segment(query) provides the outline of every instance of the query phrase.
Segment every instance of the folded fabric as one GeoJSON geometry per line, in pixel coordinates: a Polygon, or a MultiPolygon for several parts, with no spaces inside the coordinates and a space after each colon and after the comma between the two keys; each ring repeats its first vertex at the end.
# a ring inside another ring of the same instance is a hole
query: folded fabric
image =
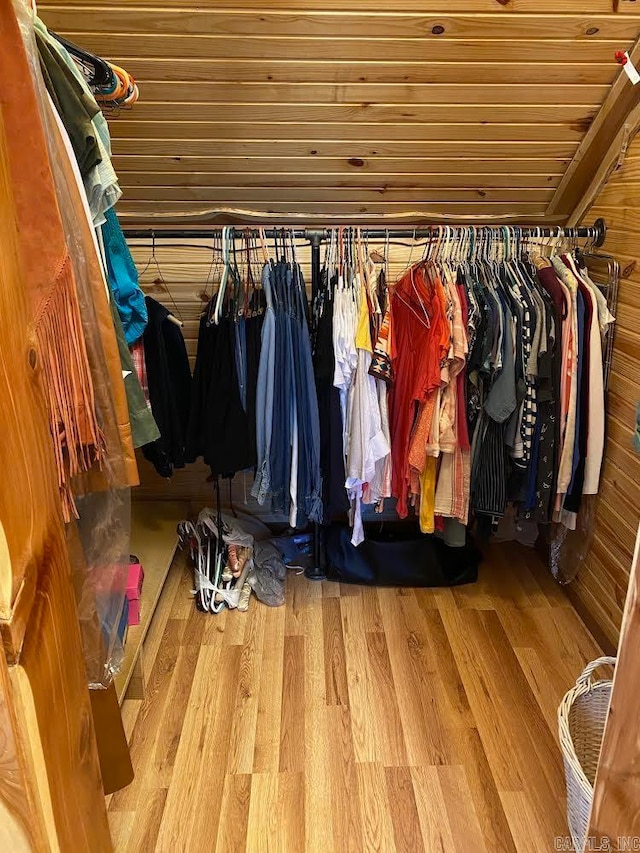
{"type": "Polygon", "coordinates": [[[102,227],[102,233],[109,283],[123,327],[127,344],[132,345],[143,335],[147,324],[147,311],[144,295],[138,284],[138,274],[114,210],[110,209],[105,214],[105,222],[102,227]]]}

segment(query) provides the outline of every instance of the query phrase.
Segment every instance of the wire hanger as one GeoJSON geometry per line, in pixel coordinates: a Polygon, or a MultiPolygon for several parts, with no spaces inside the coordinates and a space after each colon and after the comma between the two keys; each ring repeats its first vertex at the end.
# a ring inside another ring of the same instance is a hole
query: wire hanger
{"type": "Polygon", "coordinates": [[[160,267],[156,254],[155,231],[152,231],[152,247],[151,254],[145,266],[139,274],[140,279],[153,263],[158,273],[158,277],[153,283],[151,288],[141,288],[146,291],[153,292],[152,288],[156,288],[167,293],[175,310],[175,315],[169,312],[167,319],[171,322],[180,327],[184,326],[181,313],[177,305],[160,267]]]}

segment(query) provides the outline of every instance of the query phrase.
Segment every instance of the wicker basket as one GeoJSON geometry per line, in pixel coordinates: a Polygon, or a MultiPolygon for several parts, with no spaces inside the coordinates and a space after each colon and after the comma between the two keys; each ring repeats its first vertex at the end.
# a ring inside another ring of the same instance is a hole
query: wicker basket
{"type": "Polygon", "coordinates": [[[605,665],[615,666],[616,658],[603,657],[589,663],[577,680],[575,687],[566,694],[558,710],[559,734],[565,769],[567,793],[567,814],[569,827],[575,851],[582,851],[586,838],[593,794],[593,788],[609,706],[612,680],[592,681],[592,673],[599,667],[605,665]]]}

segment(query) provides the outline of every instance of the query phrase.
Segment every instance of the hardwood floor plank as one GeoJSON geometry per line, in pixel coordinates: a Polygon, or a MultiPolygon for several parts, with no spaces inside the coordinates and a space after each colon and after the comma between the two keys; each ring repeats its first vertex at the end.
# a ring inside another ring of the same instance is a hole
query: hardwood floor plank
{"type": "Polygon", "coordinates": [[[290,574],[288,577],[286,591],[287,602],[286,607],[286,617],[285,634],[292,635],[304,636],[304,612],[309,603],[309,585],[304,575],[290,574]]]}
{"type": "Polygon", "coordinates": [[[324,581],[323,579],[320,583],[322,590],[322,596],[328,598],[340,598],[340,584],[332,581],[324,581]]]}
{"type": "MultiPolygon", "coordinates": [[[[169,688],[163,716],[156,733],[156,740],[153,760],[147,772],[145,783],[150,788],[168,788],[171,781],[175,760],[182,732],[200,649],[198,645],[188,644],[180,648],[169,688]]],[[[205,618],[205,614],[197,614],[205,618]]]]}
{"type": "Polygon", "coordinates": [[[397,853],[420,853],[425,851],[420,821],[416,804],[412,778],[410,769],[405,767],[386,767],[385,774],[394,830],[395,846],[397,853]]]}
{"type": "Polygon", "coordinates": [[[350,711],[345,705],[336,705],[326,708],[328,733],[332,746],[329,767],[331,786],[333,825],[333,849],[351,853],[362,853],[362,821],[360,800],[354,794],[358,789],[352,733],[350,711]]]}
{"type": "Polygon", "coordinates": [[[253,771],[260,688],[260,673],[264,641],[266,608],[254,602],[246,614],[241,614],[246,620],[245,642],[242,648],[237,676],[237,686],[227,766],[227,772],[233,774],[249,774],[253,771]]]}
{"type": "Polygon", "coordinates": [[[367,633],[367,647],[374,686],[373,719],[375,725],[378,759],[384,766],[403,766],[408,764],[406,743],[393,674],[386,639],[384,633],[367,633]]]}
{"type": "Polygon", "coordinates": [[[309,853],[333,849],[333,821],[331,787],[330,756],[332,748],[327,716],[323,629],[322,620],[322,601],[320,584],[314,582],[311,587],[315,596],[314,606],[309,608],[305,614],[304,718],[305,744],[305,850],[309,853]]]}
{"type": "Polygon", "coordinates": [[[556,740],[547,725],[495,611],[459,611],[457,620],[451,613],[442,614],[478,725],[478,729],[494,772],[499,790],[525,791],[531,799],[534,812],[546,820],[551,839],[562,831],[565,821],[557,791],[562,790],[563,778],[562,764],[556,740]]]}
{"type": "Polygon", "coordinates": [[[252,785],[252,778],[250,774],[226,774],[222,797],[221,813],[223,817],[219,824],[215,848],[216,853],[235,853],[245,849],[247,841],[248,820],[252,785]]]}
{"type": "Polygon", "coordinates": [[[446,811],[454,843],[454,849],[459,853],[467,853],[470,849],[477,853],[494,853],[486,844],[480,827],[463,767],[449,766],[438,767],[438,774],[446,806],[446,811]]]}
{"type": "Polygon", "coordinates": [[[179,574],[178,585],[173,600],[170,616],[176,619],[188,619],[194,607],[193,584],[193,573],[185,558],[184,562],[178,562],[179,574]]]}
{"type": "Polygon", "coordinates": [[[152,618],[143,646],[144,668],[150,672],[157,656],[166,626],[171,614],[176,596],[185,568],[185,558],[181,551],[177,551],[168,574],[160,597],[152,618]]]}
{"type": "Polygon", "coordinates": [[[280,763],[280,742],[283,683],[284,638],[286,615],[286,608],[266,608],[265,619],[265,631],[266,643],[263,647],[263,654],[259,669],[259,689],[253,760],[253,773],[278,772],[280,763]]]}
{"type": "Polygon", "coordinates": [[[476,727],[463,730],[461,735],[460,748],[464,758],[464,769],[474,808],[489,853],[516,853],[516,848],[488,757],[476,727]]]}
{"type": "Polygon", "coordinates": [[[159,788],[150,791],[142,810],[138,812],[126,848],[128,853],[148,853],[155,849],[157,839],[163,815],[167,794],[167,788],[159,788]]]}
{"type": "Polygon", "coordinates": [[[232,619],[237,615],[225,609],[220,614],[205,614],[202,641],[203,645],[211,645],[215,646],[222,641],[226,630],[227,622],[227,618],[232,619]]]}
{"type": "Polygon", "coordinates": [[[278,780],[278,809],[279,831],[278,848],[281,853],[303,853],[305,846],[305,785],[303,773],[280,773],[278,780]]]}
{"type": "MultiPolygon", "coordinates": [[[[553,849],[554,841],[550,839],[543,823],[542,824],[532,815],[529,799],[523,792],[502,792],[502,798],[503,806],[508,818],[512,833],[517,845],[518,853],[538,853],[542,850],[553,849]]],[[[557,837],[563,838],[568,837],[568,830],[562,835],[557,837]]]]}
{"type": "Polygon", "coordinates": [[[454,843],[446,812],[446,805],[438,774],[438,767],[414,767],[410,770],[421,829],[424,848],[428,853],[450,853],[454,848],[454,843]]]}
{"type": "Polygon", "coordinates": [[[358,794],[361,802],[362,818],[362,849],[368,853],[395,853],[396,850],[392,817],[392,805],[388,797],[385,770],[381,763],[356,763],[356,773],[358,781],[358,794]]]}
{"type": "Polygon", "coordinates": [[[430,652],[428,639],[422,628],[421,612],[411,590],[405,589],[399,591],[389,590],[382,606],[382,611],[385,634],[407,749],[408,764],[412,766],[427,766],[456,760],[456,740],[449,737],[446,730],[452,723],[437,707],[437,670],[434,657],[430,652]]]}
{"type": "Polygon", "coordinates": [[[246,853],[274,853],[281,850],[279,826],[279,774],[261,773],[252,775],[250,800],[247,829],[246,853]]]}
{"type": "Polygon", "coordinates": [[[376,735],[372,712],[374,697],[374,688],[368,652],[366,635],[363,622],[363,596],[349,596],[340,600],[346,660],[346,673],[355,758],[358,763],[377,761],[376,735]]]}
{"type": "Polygon", "coordinates": [[[114,794],[109,807],[111,811],[135,811],[143,804],[146,790],[146,777],[152,766],[157,734],[161,727],[179,653],[184,625],[183,620],[171,618],[167,623],[157,658],[154,663],[146,690],[146,695],[137,717],[129,744],[130,752],[134,770],[134,779],[130,785],[114,794]]]}
{"type": "Polygon", "coordinates": [[[511,608],[501,609],[499,613],[500,621],[518,657],[522,669],[554,736],[557,729],[557,708],[564,694],[574,682],[581,669],[589,661],[600,654],[594,641],[590,641],[582,623],[572,620],[573,608],[566,607],[536,607],[526,610],[518,610],[511,608]],[[553,665],[548,664],[553,659],[553,665]]]}
{"type": "Polygon", "coordinates": [[[475,724],[463,682],[458,669],[440,612],[432,609],[425,609],[423,605],[424,600],[416,596],[416,600],[422,611],[422,616],[436,663],[437,670],[451,711],[463,726],[471,726],[475,724]]]}
{"type": "Polygon", "coordinates": [[[171,853],[177,849],[205,849],[217,835],[235,692],[232,688],[235,684],[241,651],[240,647],[234,646],[223,648],[221,637],[217,646],[201,646],[182,735],[176,756],[172,781],[169,790],[156,850],[171,853]]]}
{"type": "MultiPolygon", "coordinates": [[[[349,701],[346,668],[346,658],[340,606],[340,600],[336,598],[323,598],[322,605],[324,642],[325,646],[325,663],[326,701],[328,705],[344,705],[348,707],[349,701]]],[[[338,591],[340,586],[336,584],[338,591]]]]}
{"type": "Polygon", "coordinates": [[[123,851],[127,850],[128,841],[131,834],[136,817],[136,812],[114,811],[108,811],[108,817],[109,827],[112,843],[115,851],[123,851]]]}
{"type": "Polygon", "coordinates": [[[380,604],[377,593],[377,588],[368,586],[362,588],[361,600],[362,600],[364,630],[367,632],[379,632],[383,631],[382,617],[381,615],[380,604]]]}
{"type": "Polygon", "coordinates": [[[306,709],[304,700],[305,654],[305,639],[297,636],[288,636],[284,638],[282,696],[280,735],[280,761],[279,768],[281,772],[303,772],[305,763],[305,747],[304,726],[306,709]]]}
{"type": "MultiPolygon", "coordinates": [[[[224,612],[225,616],[223,642],[226,647],[235,646],[242,647],[245,640],[245,634],[249,620],[248,611],[246,613],[235,610],[232,611],[226,610],[224,612]]],[[[212,620],[218,619],[220,615],[211,615],[212,620]]],[[[255,604],[255,600],[249,604],[255,604]]]]}

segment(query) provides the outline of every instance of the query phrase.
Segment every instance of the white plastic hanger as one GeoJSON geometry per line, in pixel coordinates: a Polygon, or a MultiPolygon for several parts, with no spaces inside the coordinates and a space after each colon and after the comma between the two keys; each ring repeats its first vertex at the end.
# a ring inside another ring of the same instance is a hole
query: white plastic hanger
{"type": "Polygon", "coordinates": [[[215,307],[213,317],[213,322],[218,325],[221,317],[221,313],[227,282],[229,275],[230,254],[229,250],[230,246],[231,230],[230,226],[224,226],[222,230],[222,243],[223,269],[215,307]]]}

